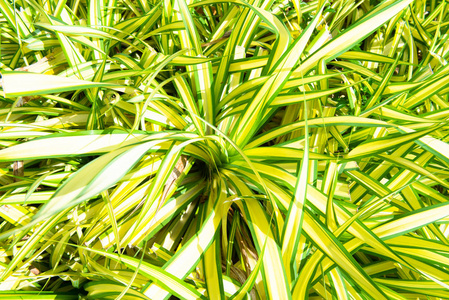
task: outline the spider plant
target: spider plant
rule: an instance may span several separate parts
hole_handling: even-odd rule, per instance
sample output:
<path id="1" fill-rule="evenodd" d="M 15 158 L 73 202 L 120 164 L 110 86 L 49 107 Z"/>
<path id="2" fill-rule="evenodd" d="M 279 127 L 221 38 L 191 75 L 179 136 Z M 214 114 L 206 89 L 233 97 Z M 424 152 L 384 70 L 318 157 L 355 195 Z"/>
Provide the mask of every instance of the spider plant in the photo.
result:
<path id="1" fill-rule="evenodd" d="M 0 239 L 0 298 L 31 299 L 170 299 L 434 299 L 449 299 L 448 183 L 449 147 L 447 143 L 448 93 L 448 11 L 446 1 L 368 1 L 338 0 L 326 1 L 222 0 L 188 1 L 184 0 L 144 1 L 91 0 L 83 1 L 0 0 L 2 89 L 0 97 Z"/>

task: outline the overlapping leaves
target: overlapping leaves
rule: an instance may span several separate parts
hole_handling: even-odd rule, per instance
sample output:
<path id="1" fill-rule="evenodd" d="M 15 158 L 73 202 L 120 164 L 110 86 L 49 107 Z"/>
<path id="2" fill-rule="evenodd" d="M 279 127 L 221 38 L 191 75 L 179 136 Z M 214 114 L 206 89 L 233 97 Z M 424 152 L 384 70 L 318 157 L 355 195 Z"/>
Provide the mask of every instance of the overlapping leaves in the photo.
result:
<path id="1" fill-rule="evenodd" d="M 447 182 L 449 157 L 447 139 L 448 97 L 446 29 L 448 21 L 446 2 L 419 3 L 411 0 L 374 2 L 334 1 L 184 1 L 52 1 L 48 2 L 0 0 L 2 73 L 0 151 L 0 207 L 2 247 L 0 298 L 63 298 L 68 291 L 90 299 L 167 299 L 171 295 L 184 299 L 315 299 L 399 299 L 427 297 L 448 298 Z"/>

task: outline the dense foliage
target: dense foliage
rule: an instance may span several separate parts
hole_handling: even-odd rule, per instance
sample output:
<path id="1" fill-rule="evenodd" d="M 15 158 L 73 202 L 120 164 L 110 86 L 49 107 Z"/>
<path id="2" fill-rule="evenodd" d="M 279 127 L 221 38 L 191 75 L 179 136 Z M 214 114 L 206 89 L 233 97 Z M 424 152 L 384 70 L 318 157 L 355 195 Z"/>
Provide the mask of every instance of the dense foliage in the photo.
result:
<path id="1" fill-rule="evenodd" d="M 449 211 L 448 182 L 449 54 L 447 1 L 396 0 L 378 1 L 335 0 L 331 1 L 217 0 L 194 1 L 178 0 L 0 0 L 1 75 L 0 106 L 0 299 L 166 299 L 172 296 L 181 299 L 449 299 Z"/>

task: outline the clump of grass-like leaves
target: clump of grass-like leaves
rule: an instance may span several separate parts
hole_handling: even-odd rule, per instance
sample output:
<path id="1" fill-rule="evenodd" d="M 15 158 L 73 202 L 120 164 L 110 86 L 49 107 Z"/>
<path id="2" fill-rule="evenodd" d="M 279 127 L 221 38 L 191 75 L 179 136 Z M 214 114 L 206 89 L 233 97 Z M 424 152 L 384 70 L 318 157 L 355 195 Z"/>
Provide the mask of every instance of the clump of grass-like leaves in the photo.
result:
<path id="1" fill-rule="evenodd" d="M 347 0 L 319 1 L 228 0 L 224 1 L 148 0 L 90 0 L 82 1 L 0 0 L 2 89 L 0 93 L 0 299 L 167 299 L 172 296 L 184 299 L 449 299 L 449 246 L 448 149 L 449 87 L 448 41 L 449 12 L 446 1 L 389 0 L 380 2 Z"/>

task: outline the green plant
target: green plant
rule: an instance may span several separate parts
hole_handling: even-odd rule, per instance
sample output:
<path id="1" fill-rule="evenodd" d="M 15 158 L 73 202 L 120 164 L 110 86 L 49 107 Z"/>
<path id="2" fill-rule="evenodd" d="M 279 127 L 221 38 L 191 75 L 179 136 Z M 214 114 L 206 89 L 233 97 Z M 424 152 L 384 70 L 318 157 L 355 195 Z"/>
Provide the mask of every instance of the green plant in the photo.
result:
<path id="1" fill-rule="evenodd" d="M 447 2 L 402 0 L 373 3 L 344 0 L 329 2 L 212 0 L 200 1 L 16 1 L 0 0 L 2 73 L 0 158 L 2 168 L 0 205 L 2 247 L 0 277 L 0 297 L 56 298 L 78 289 L 80 296 L 92 299 L 166 299 L 171 295 L 183 299 L 257 298 L 262 299 L 403 299 L 424 297 L 449 298 L 447 202 L 449 149 L 447 144 L 448 78 L 447 74 Z"/>

